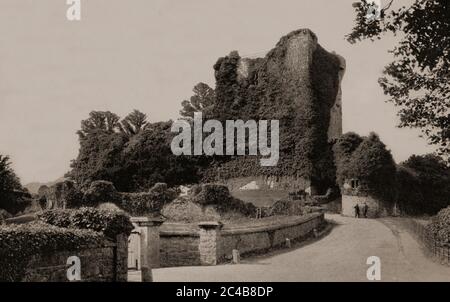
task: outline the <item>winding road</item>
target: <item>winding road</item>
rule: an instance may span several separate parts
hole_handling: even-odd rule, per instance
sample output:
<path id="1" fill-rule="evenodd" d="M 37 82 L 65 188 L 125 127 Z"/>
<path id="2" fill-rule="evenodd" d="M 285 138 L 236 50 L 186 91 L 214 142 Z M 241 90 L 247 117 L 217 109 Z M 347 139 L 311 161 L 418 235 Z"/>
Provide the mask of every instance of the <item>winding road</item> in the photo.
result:
<path id="1" fill-rule="evenodd" d="M 450 267 L 433 262 L 425 256 L 420 246 L 402 225 L 402 220 L 397 218 L 371 219 L 357 219 L 345 217 L 338 215 L 327 215 L 327 219 L 336 224 L 329 234 L 318 240 L 287 250 L 280 250 L 269 255 L 244 259 L 242 263 L 238 265 L 229 264 L 210 267 L 188 267 L 166 268 L 153 270 L 154 281 L 159 282 L 165 281 L 198 282 L 203 281 L 222 282 L 247 281 L 251 282 L 278 281 L 367 281 L 366 272 L 369 266 L 366 262 L 369 256 L 378 256 L 381 260 L 381 281 L 450 281 Z"/>

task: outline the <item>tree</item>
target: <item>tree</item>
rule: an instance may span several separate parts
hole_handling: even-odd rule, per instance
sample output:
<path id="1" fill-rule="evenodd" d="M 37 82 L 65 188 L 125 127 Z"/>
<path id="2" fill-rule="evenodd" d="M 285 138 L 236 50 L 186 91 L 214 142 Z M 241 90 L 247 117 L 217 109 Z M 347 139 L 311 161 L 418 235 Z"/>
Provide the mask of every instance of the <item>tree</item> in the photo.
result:
<path id="1" fill-rule="evenodd" d="M 401 38 L 392 51 L 395 60 L 386 66 L 379 82 L 385 93 L 390 97 L 389 101 L 399 108 L 400 127 L 419 128 L 428 139 L 430 144 L 435 145 L 440 154 L 449 158 L 450 152 L 450 21 L 450 2 L 443 0 L 415 0 L 411 5 L 393 8 L 394 0 L 390 1 L 388 5 L 381 9 L 380 18 L 374 20 L 366 18 L 370 4 L 365 0 L 354 4 L 356 12 L 356 25 L 347 37 L 348 42 L 355 43 L 364 39 L 376 40 L 381 38 L 383 34 L 392 33 Z"/>
<path id="2" fill-rule="evenodd" d="M 72 178 L 81 189 L 87 190 L 92 182 L 102 180 L 112 182 L 119 191 L 126 192 L 146 191 L 159 182 L 164 182 L 171 186 L 190 183 L 200 179 L 202 172 L 210 161 L 202 157 L 175 156 L 172 152 L 170 146 L 174 133 L 171 133 L 172 122 L 148 123 L 145 114 L 135 110 L 121 121 L 115 113 L 94 111 L 90 115 L 88 119 L 82 121 L 79 133 L 80 148 L 78 156 L 71 164 L 71 170 L 66 176 Z"/>
<path id="3" fill-rule="evenodd" d="M 406 161 L 400 164 L 403 169 L 407 169 L 414 176 L 416 184 L 420 191 L 423 198 L 423 201 L 415 206 L 414 204 L 407 204 L 407 210 L 422 214 L 435 214 L 441 209 L 450 205 L 450 168 L 448 168 L 445 162 L 441 157 L 431 154 L 425 155 L 413 155 Z M 405 189 L 400 187 L 399 190 L 403 190 Z"/>
<path id="4" fill-rule="evenodd" d="M 131 137 L 139 133 L 145 128 L 148 123 L 147 122 L 147 115 L 137 110 L 135 110 L 127 116 L 121 121 L 119 125 L 121 132 L 122 132 Z"/>
<path id="5" fill-rule="evenodd" d="M 22 186 L 19 179 L 11 167 L 10 157 L 6 156 L 0 155 L 0 209 L 3 209 L 12 214 L 15 214 L 25 209 L 29 205 L 30 201 L 29 199 L 24 197 L 16 191 L 22 191 Z"/>
<path id="6" fill-rule="evenodd" d="M 357 134 L 352 132 L 350 132 L 341 136 L 336 142 L 333 147 L 334 160 L 336 167 L 336 174 L 337 182 L 341 187 L 349 176 L 349 172 L 348 169 L 350 165 L 351 161 L 351 157 L 354 151 L 356 150 L 363 140 L 363 138 Z"/>
<path id="7" fill-rule="evenodd" d="M 172 153 L 170 146 L 174 133 L 171 133 L 172 121 L 149 124 L 144 131 L 142 131 L 131 139 L 122 152 L 120 179 L 114 183 L 119 190 L 126 191 L 146 191 L 153 187 L 156 183 L 166 183 L 170 186 L 193 183 L 197 182 L 201 177 L 201 167 L 204 157 L 176 156 Z"/>
<path id="8" fill-rule="evenodd" d="M 17 190 L 21 190 L 22 188 L 21 184 L 19 179 L 11 167 L 10 157 L 6 156 L 0 155 L 0 192 L 5 192 Z"/>
<path id="9" fill-rule="evenodd" d="M 337 140 L 333 148 L 337 173 L 338 184 L 342 187 L 345 181 L 354 178 L 359 179 L 360 183 L 360 191 L 369 193 L 383 201 L 391 202 L 395 201 L 396 172 L 396 166 L 390 151 L 386 149 L 385 145 L 375 133 L 371 133 L 368 137 L 361 137 L 354 133 L 347 133 Z"/>
<path id="10" fill-rule="evenodd" d="M 102 132 L 110 134 L 117 132 L 120 128 L 120 117 L 117 115 L 108 111 L 93 111 L 89 114 L 89 118 L 81 122 L 81 129 L 77 133 L 82 140 L 94 132 Z"/>
<path id="11" fill-rule="evenodd" d="M 193 118 L 195 112 L 202 112 L 204 116 L 207 116 L 211 111 L 216 101 L 215 91 L 205 83 L 199 83 L 193 88 L 194 95 L 190 97 L 189 101 L 185 99 L 182 103 L 182 109 L 180 112 L 180 116 L 187 118 Z"/>

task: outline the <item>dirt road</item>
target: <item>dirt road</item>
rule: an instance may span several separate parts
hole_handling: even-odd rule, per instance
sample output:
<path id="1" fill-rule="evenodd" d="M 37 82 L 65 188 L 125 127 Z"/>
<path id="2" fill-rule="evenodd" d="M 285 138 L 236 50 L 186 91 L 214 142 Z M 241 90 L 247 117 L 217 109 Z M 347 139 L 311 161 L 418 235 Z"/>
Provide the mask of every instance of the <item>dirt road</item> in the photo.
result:
<path id="1" fill-rule="evenodd" d="M 295 249 L 287 251 L 279 251 L 274 255 L 245 259 L 243 264 L 235 265 L 223 265 L 212 267 L 187 267 L 158 269 L 153 271 L 154 281 L 214 281 L 249 281 L 253 282 L 266 281 L 367 281 L 366 272 L 369 267 L 366 263 L 368 256 L 378 256 L 381 260 L 381 281 L 450 281 L 450 267 L 434 263 L 425 256 L 419 245 L 403 227 L 401 221 L 395 218 L 377 219 L 379 220 L 346 218 L 336 215 L 328 215 L 326 219 L 333 220 L 336 224 L 331 233 L 321 239 Z"/>

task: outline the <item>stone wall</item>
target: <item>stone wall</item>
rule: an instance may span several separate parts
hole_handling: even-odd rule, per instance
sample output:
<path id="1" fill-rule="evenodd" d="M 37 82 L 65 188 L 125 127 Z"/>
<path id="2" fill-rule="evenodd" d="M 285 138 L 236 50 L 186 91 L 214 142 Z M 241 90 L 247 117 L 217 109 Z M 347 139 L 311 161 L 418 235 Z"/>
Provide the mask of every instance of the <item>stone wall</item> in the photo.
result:
<path id="1" fill-rule="evenodd" d="M 23 282 L 68 282 L 67 275 L 67 271 L 70 265 L 67 265 L 68 258 L 75 255 L 81 259 L 81 282 L 127 282 L 127 271 L 128 243 L 126 235 L 118 235 L 116 242 L 112 241 L 76 251 L 62 251 L 50 254 L 42 254 L 33 256 L 29 262 L 26 269 Z"/>
<path id="2" fill-rule="evenodd" d="M 200 265 L 200 254 L 199 250 L 200 238 L 199 229 L 196 225 L 176 223 L 164 223 L 160 230 L 160 267 L 167 267 L 186 266 L 195 265 Z"/>
<path id="3" fill-rule="evenodd" d="M 265 223 L 256 227 L 249 225 L 241 225 L 226 227 L 221 230 L 221 240 L 219 248 L 220 261 L 232 259 L 232 250 L 237 249 L 241 255 L 262 252 L 285 245 L 287 239 L 293 242 L 302 240 L 312 233 L 314 229 L 318 229 L 324 222 L 324 215 L 319 213 L 307 214 L 309 215 L 287 217 L 280 221 L 273 223 L 269 220 Z"/>
<path id="4" fill-rule="evenodd" d="M 161 230 L 160 236 L 161 240 L 161 267 L 181 266 L 214 265 L 225 262 L 232 259 L 232 250 L 237 249 L 241 255 L 253 253 L 262 253 L 285 244 L 287 239 L 293 242 L 302 240 L 310 235 L 324 223 L 324 215 L 319 212 L 302 216 L 282 217 L 273 217 L 273 219 L 266 219 L 256 222 L 223 227 L 220 222 L 207 222 L 196 225 L 166 223 Z"/>
<path id="5" fill-rule="evenodd" d="M 380 201 L 370 196 L 342 195 L 342 215 L 344 216 L 355 217 L 355 210 L 354 208 L 356 204 L 362 205 L 364 201 L 368 206 L 368 210 L 367 217 L 372 218 L 385 217 L 390 215 L 390 210 L 383 206 L 383 205 Z M 363 214 L 361 208 L 361 215 Z"/>

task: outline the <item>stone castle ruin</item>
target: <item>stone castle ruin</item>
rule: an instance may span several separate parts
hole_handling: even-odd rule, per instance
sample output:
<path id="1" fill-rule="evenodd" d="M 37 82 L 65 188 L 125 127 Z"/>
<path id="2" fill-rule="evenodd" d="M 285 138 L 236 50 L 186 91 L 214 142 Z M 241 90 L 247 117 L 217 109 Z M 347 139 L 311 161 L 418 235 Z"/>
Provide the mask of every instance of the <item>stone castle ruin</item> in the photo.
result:
<path id="1" fill-rule="evenodd" d="M 256 189 L 305 190 L 311 194 L 323 194 L 331 187 L 335 187 L 335 170 L 333 162 L 332 147 L 333 141 L 342 135 L 342 99 L 341 84 L 345 71 L 345 60 L 337 54 L 328 52 L 319 45 L 316 35 L 308 29 L 301 29 L 284 36 L 272 50 L 263 58 L 243 58 L 236 52 L 219 59 L 215 66 L 217 106 L 212 114 L 214 118 L 251 120 L 280 120 L 280 159 L 276 167 L 260 167 L 257 158 L 249 156 L 234 157 L 214 168 L 213 176 L 215 181 L 227 184 L 231 191 L 250 188 Z"/>

